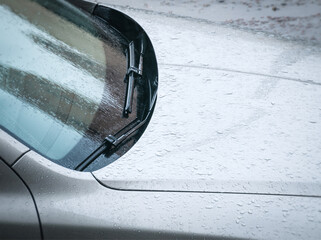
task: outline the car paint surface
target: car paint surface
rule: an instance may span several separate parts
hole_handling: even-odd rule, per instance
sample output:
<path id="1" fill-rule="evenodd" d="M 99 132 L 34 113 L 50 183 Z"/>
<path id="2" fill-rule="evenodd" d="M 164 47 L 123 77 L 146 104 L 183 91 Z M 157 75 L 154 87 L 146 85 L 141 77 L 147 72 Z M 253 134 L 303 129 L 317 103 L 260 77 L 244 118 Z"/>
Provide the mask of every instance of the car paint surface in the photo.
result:
<path id="1" fill-rule="evenodd" d="M 28 152 L 12 167 L 25 180 L 34 195 L 36 204 L 38 208 L 43 230 L 44 239 L 201 239 L 317 239 L 320 235 L 319 228 L 321 216 L 320 199 L 312 197 L 296 197 L 254 194 L 246 194 L 198 193 L 167 191 L 121 191 L 103 186 L 88 172 L 78 172 L 67 169 L 50 162 L 34 152 Z"/>
<path id="2" fill-rule="evenodd" d="M 33 200 L 32 195 L 29 190 L 25 184 L 4 161 L 0 157 L 0 192 L 1 190 L 0 199 L 0 239 L 41 239 L 41 231 L 39 221 L 35 204 Z"/>

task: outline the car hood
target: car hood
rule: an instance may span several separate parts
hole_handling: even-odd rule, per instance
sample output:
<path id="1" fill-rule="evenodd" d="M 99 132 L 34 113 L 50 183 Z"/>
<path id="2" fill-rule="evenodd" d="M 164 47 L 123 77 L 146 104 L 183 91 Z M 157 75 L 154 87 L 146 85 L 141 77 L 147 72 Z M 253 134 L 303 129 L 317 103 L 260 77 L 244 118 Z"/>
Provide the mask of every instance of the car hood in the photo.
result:
<path id="1" fill-rule="evenodd" d="M 120 9 L 139 22 L 152 40 L 159 63 L 159 93 L 153 117 L 144 134 L 135 146 L 117 161 L 93 173 L 97 180 L 106 186 L 117 189 L 164 191 L 189 191 L 313 196 L 321 196 L 321 117 L 321 52 L 320 46 L 314 46 L 253 32 L 248 32 L 203 21 L 191 21 L 190 19 L 132 9 Z"/>

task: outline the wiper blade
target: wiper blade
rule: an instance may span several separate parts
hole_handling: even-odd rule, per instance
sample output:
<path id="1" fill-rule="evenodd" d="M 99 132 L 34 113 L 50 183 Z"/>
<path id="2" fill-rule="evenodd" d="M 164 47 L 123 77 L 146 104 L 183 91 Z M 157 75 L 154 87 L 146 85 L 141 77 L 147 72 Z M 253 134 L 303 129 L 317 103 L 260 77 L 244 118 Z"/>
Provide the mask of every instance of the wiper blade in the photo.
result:
<path id="1" fill-rule="evenodd" d="M 106 137 L 102 144 L 95 150 L 83 161 L 75 168 L 75 170 L 82 171 L 86 168 L 96 159 L 102 154 L 107 151 L 111 151 L 110 150 L 112 147 L 113 141 L 115 140 L 113 136 L 109 135 L 110 136 Z"/>
<path id="2" fill-rule="evenodd" d="M 85 159 L 74 169 L 82 172 L 85 169 L 102 154 L 110 154 L 114 152 L 118 149 L 121 144 L 125 142 L 137 133 L 140 128 L 145 124 L 151 113 L 151 109 L 150 107 L 143 121 L 137 118 L 115 134 L 107 136 L 103 141 L 100 146 L 96 149 Z M 133 41 L 129 43 L 128 54 L 128 70 L 126 76 L 127 84 L 127 88 L 125 102 L 123 112 L 123 116 L 126 117 L 132 112 L 132 103 L 135 85 L 135 79 L 138 77 L 142 77 L 143 71 L 143 57 L 145 50 L 145 41 L 143 36 L 140 40 L 140 51 L 138 67 L 136 67 L 135 45 Z"/>
<path id="3" fill-rule="evenodd" d="M 109 154 L 115 152 L 121 144 L 131 137 L 134 136 L 137 131 L 145 124 L 151 113 L 151 111 L 149 111 L 144 119 L 141 121 L 138 119 L 136 119 L 118 132 L 114 135 L 110 135 L 104 139 L 104 140 L 100 146 L 96 149 L 84 160 L 75 168 L 75 170 L 82 171 L 87 168 L 90 164 L 102 154 Z"/>
<path id="4" fill-rule="evenodd" d="M 137 77 L 141 77 L 143 72 L 143 57 L 145 49 L 144 38 L 141 38 L 141 46 L 140 50 L 139 63 L 137 67 L 136 65 L 135 46 L 134 41 L 133 41 L 129 43 L 128 56 L 128 68 L 126 77 L 127 87 L 125 101 L 123 112 L 123 116 L 127 118 L 128 116 L 132 111 L 132 102 L 134 93 L 135 83 L 135 78 Z"/>

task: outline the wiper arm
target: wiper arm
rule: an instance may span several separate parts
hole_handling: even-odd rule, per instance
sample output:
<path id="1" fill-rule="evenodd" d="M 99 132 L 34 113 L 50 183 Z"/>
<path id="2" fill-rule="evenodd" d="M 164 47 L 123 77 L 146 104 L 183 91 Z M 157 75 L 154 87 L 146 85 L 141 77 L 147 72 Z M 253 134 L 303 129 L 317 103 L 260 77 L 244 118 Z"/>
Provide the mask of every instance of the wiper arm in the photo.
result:
<path id="1" fill-rule="evenodd" d="M 117 150 L 120 145 L 135 134 L 145 123 L 149 117 L 152 109 L 149 109 L 144 119 L 140 120 L 137 118 L 115 134 L 116 135 L 110 135 L 104 139 L 100 146 L 96 149 L 85 159 L 74 169 L 82 172 L 85 169 L 102 154 L 109 154 Z M 141 41 L 139 61 L 138 67 L 136 67 L 136 63 L 135 48 L 134 41 L 129 43 L 128 55 L 128 70 L 126 75 L 127 81 L 127 88 L 125 102 L 123 112 L 123 117 L 128 117 L 128 114 L 132 112 L 132 104 L 133 96 L 135 85 L 135 77 L 142 77 L 143 71 L 143 57 L 145 50 L 145 46 L 144 39 L 142 36 Z"/>
<path id="2" fill-rule="evenodd" d="M 75 170 L 82 171 L 86 168 L 97 158 L 102 154 L 107 151 L 110 151 L 111 147 L 112 149 L 112 144 L 115 139 L 114 138 L 112 135 L 108 135 L 110 136 L 106 137 L 102 144 L 95 150 L 84 160 L 75 168 Z"/>
<path id="3" fill-rule="evenodd" d="M 135 48 L 134 41 L 130 42 L 129 44 L 128 55 L 129 61 L 127 73 L 126 78 L 127 84 L 127 88 L 124 107 L 123 112 L 123 116 L 127 118 L 128 116 L 132 111 L 132 103 L 135 85 L 135 80 L 136 76 L 142 77 L 143 67 L 143 57 L 145 49 L 144 40 L 142 37 L 141 41 L 141 45 L 138 68 L 137 66 L 136 68 L 136 63 Z"/>
<path id="4" fill-rule="evenodd" d="M 149 117 L 151 113 L 151 109 L 147 114 L 145 118 L 141 121 L 138 119 L 136 119 L 114 135 L 110 135 L 104 139 L 104 140 L 100 146 L 95 150 L 84 160 L 75 168 L 75 170 L 82 171 L 86 168 L 96 159 L 102 154 L 106 154 L 110 153 L 114 151 L 126 140 L 135 135 L 135 131 L 136 133 L 145 123 Z"/>

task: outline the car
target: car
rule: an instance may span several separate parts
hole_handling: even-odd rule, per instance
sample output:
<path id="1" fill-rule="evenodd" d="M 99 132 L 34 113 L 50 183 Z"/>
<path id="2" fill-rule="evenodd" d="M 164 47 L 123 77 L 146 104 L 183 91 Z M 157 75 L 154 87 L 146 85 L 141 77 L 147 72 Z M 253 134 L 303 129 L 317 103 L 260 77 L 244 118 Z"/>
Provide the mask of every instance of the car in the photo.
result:
<path id="1" fill-rule="evenodd" d="M 0 239 L 242 239 L 319 239 L 321 235 L 321 194 L 320 95 L 320 52 L 318 47 L 227 27 L 173 15 L 119 6 L 109 7 L 89 1 L 37 0 L 0 0 L 0 7 L 0 156 Z"/>

